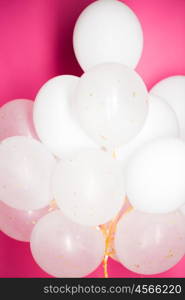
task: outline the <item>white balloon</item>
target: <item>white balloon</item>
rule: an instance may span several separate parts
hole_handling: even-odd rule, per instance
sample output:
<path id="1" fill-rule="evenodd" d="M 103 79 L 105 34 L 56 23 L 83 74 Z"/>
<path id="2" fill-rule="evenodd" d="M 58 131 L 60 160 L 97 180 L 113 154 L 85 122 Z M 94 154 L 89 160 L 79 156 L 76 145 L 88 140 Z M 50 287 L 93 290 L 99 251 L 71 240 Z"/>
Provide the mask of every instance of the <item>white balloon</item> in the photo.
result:
<path id="1" fill-rule="evenodd" d="M 179 137 L 179 133 L 180 133 L 178 121 L 175 113 L 165 100 L 159 97 L 153 96 L 155 95 L 150 95 L 149 104 L 149 111 L 147 116 L 146 121 L 142 129 L 136 137 L 127 144 L 119 148 L 115 152 L 116 158 L 122 161 L 123 165 L 126 166 L 129 158 L 133 155 L 135 151 L 145 143 L 150 141 L 156 138 L 163 137 Z"/>
<path id="2" fill-rule="evenodd" d="M 166 213 L 174 211 L 182 206 L 185 201 L 185 186 L 184 182 L 185 174 L 185 144 L 182 140 L 175 138 L 160 138 L 146 144 L 138 150 L 138 151 L 129 162 L 126 172 L 126 192 L 131 204 L 134 208 L 144 212 L 153 213 Z"/>
<path id="3" fill-rule="evenodd" d="M 14 208 L 22 210 L 35 210 L 47 206 L 52 199 L 51 180 L 52 173 L 55 167 L 56 161 L 50 152 L 38 141 L 29 137 L 19 136 L 7 138 L 0 145 L 0 199 L 6 204 Z"/>
<path id="4" fill-rule="evenodd" d="M 30 244 L 32 253 L 35 260 L 43 270 L 52 275 L 58 277 L 82 277 L 87 275 L 96 269 L 103 259 L 105 244 L 102 232 L 95 227 L 83 226 L 72 222 L 62 214 L 60 210 L 52 212 L 41 218 L 35 226 L 32 233 Z"/>
<path id="5" fill-rule="evenodd" d="M 83 132 L 78 124 L 73 117 L 70 109 L 71 101 L 75 88 L 80 78 L 74 76 L 66 75 L 61 75 L 53 78 L 44 84 L 38 93 L 35 100 L 33 114 L 35 127 L 38 134 L 41 140 L 55 155 L 59 157 L 63 157 L 69 154 L 79 150 L 82 148 L 91 148 L 96 146 L 84 132 Z"/>
<path id="6" fill-rule="evenodd" d="M 103 147 L 113 149 L 127 142 L 138 134 L 144 124 L 148 109 L 148 94 L 144 83 L 138 74 L 132 69 L 120 64 L 114 63 L 109 63 L 96 66 L 84 73 L 80 79 L 76 89 L 76 97 L 73 102 L 74 114 L 84 130 L 99 144 Z"/>
<path id="7" fill-rule="evenodd" d="M 116 215 L 122 207 L 125 200 L 125 194 L 124 177 L 122 169 L 118 161 L 112 158 L 109 154 L 102 151 L 92 150 L 82 152 L 77 155 L 66 160 L 61 160 L 56 169 L 53 179 L 53 193 L 58 205 L 64 214 L 70 218 L 74 222 L 86 225 L 95 225 L 104 224 L 116 216 Z"/>
<path id="8" fill-rule="evenodd" d="M 86 70 L 95 65 L 107 62 L 115 62 L 124 64 L 129 66 L 135 68 L 141 56 L 143 45 L 143 33 L 139 20 L 132 10 L 122 2 L 113 0 L 108 1 L 102 0 L 94 2 L 85 9 L 79 17 L 76 23 L 73 36 L 73 46 L 77 59 L 83 70 Z"/>
<path id="9" fill-rule="evenodd" d="M 127 268 L 132 271 L 140 274 L 151 275 L 158 274 L 167 271 L 178 263 L 183 257 L 185 253 L 185 218 L 177 211 L 167 214 L 152 214 L 140 212 L 136 210 L 132 210 L 129 214 L 123 215 L 122 219 L 118 223 L 118 224 L 115 236 L 115 252 L 120 262 Z"/>
<path id="10" fill-rule="evenodd" d="M 179 76 L 181 75 L 177 76 L 173 76 L 166 78 L 159 82 L 151 89 L 150 93 L 161 97 L 165 99 L 168 103 L 172 107 L 176 114 L 179 122 L 180 128 L 181 137 L 185 140 L 185 76 Z"/>

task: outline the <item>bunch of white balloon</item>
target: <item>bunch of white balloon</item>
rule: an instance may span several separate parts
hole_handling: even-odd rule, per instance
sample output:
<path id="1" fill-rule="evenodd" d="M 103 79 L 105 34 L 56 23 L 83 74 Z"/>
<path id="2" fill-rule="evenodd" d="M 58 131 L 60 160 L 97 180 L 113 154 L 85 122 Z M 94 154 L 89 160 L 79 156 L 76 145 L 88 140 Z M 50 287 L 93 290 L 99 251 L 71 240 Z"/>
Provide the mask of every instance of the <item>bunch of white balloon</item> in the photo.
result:
<path id="1" fill-rule="evenodd" d="M 15 100 L 4 105 L 0 110 L 0 136 L 1 140 L 0 151 L 0 229 L 15 239 L 31 242 L 31 251 L 36 262 L 48 273 L 57 277 L 82 277 L 90 273 L 104 260 L 105 276 L 107 276 L 106 264 L 107 258 L 111 255 L 129 269 L 137 273 L 146 274 L 156 274 L 167 270 L 176 264 L 185 254 L 185 226 L 184 209 L 180 210 L 185 202 L 185 76 L 174 76 L 161 81 L 148 93 L 143 81 L 134 70 L 141 56 L 143 45 L 143 36 L 140 22 L 130 8 L 118 0 L 98 0 L 86 8 L 79 17 L 75 26 L 73 43 L 76 57 L 84 72 L 81 78 L 69 75 L 58 76 L 50 80 L 40 89 L 33 104 L 27 100 Z"/>

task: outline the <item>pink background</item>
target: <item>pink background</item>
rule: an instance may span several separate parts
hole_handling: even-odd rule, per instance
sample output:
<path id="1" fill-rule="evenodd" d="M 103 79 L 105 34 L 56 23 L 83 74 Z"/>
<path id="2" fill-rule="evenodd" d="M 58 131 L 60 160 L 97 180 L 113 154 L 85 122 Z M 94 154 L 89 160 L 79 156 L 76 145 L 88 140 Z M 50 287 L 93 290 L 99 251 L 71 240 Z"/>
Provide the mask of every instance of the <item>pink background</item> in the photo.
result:
<path id="1" fill-rule="evenodd" d="M 16 98 L 26 98 L 34 99 L 36 93 L 43 83 L 52 77 L 61 74 L 69 74 L 80 75 L 82 72 L 75 59 L 72 47 L 72 33 L 75 21 L 83 8 L 93 1 L 86 0 L 0 0 L 0 104 Z M 137 70 L 143 78 L 149 89 L 158 81 L 165 77 L 172 75 L 181 74 L 185 75 L 185 0 L 125 0 L 124 2 L 135 11 L 143 26 L 145 42 L 143 54 Z M 15 241 L 0 233 L 0 277 L 50 277 L 45 273 L 36 265 L 30 253 L 29 244 Z M 119 264 L 111 260 L 109 266 L 109 277 L 144 277 L 131 272 L 126 269 Z M 185 277 L 185 257 L 182 261 L 169 271 L 155 277 Z M 102 265 L 89 277 L 103 277 Z"/>

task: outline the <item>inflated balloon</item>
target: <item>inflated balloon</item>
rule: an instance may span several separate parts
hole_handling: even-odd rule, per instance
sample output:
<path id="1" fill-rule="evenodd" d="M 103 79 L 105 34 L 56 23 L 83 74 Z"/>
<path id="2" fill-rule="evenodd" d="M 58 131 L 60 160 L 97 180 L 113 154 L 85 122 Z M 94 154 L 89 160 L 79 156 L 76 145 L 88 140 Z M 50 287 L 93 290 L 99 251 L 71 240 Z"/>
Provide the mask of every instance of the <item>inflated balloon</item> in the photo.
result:
<path id="1" fill-rule="evenodd" d="M 52 199 L 51 186 L 51 178 L 56 162 L 54 158 L 41 143 L 29 137 L 18 136 L 16 137 L 11 137 L 4 140 L 0 145 L 0 199 L 6 204 L 14 208 L 24 210 L 30 210 L 39 209 L 47 206 Z"/>
<path id="2" fill-rule="evenodd" d="M 58 277 L 82 277 L 87 275 L 96 269 L 103 259 L 104 251 L 104 241 L 103 234 L 96 227 L 84 226 L 74 223 L 64 216 L 60 210 L 52 212 L 40 219 L 33 230 L 31 238 L 31 248 L 32 254 L 35 260 L 42 269 L 51 275 Z"/>
<path id="3" fill-rule="evenodd" d="M 134 272 L 141 274 L 155 274 L 164 272 L 176 265 L 184 255 L 185 251 L 185 218 L 178 212 L 167 214 L 150 214 L 137 211 L 131 211 L 131 212 L 123 216 L 117 227 L 115 238 L 115 250 L 119 260 L 125 267 Z"/>
<path id="4" fill-rule="evenodd" d="M 179 76 L 181 75 L 177 76 L 173 76 L 166 78 L 159 82 L 151 89 L 150 93 L 161 97 L 165 99 L 171 106 L 175 112 L 177 116 L 179 122 L 181 134 L 181 138 L 185 139 L 185 76 Z"/>
<path id="5" fill-rule="evenodd" d="M 134 68 L 137 64 L 140 58 L 143 47 L 143 34 L 140 22 L 137 17 L 131 9 L 123 3 L 119 1 L 111 0 L 108 1 L 103 0 L 97 1 L 88 6 L 81 14 L 76 23 L 73 36 L 73 46 L 77 59 L 83 70 L 86 70 L 93 66 L 106 62 L 115 62 L 124 64 Z"/>
<path id="6" fill-rule="evenodd" d="M 50 80 L 41 88 L 36 97 L 33 114 L 35 127 L 39 136 L 41 140 L 56 156 L 61 157 L 80 150 L 81 148 L 96 147 L 96 146 L 82 130 L 78 124 L 73 117 L 71 110 L 71 102 L 73 93 L 76 86 L 80 78 L 73 76 L 65 75 L 55 77 Z"/>
<path id="7" fill-rule="evenodd" d="M 73 104 L 74 114 L 84 130 L 101 146 L 112 149 L 126 143 L 138 134 L 144 124 L 148 109 L 148 94 L 143 81 L 135 71 L 123 65 L 114 63 L 107 63 L 95 67 L 84 73 L 80 79 L 75 92 L 76 97 L 73 100 Z"/>
<path id="8" fill-rule="evenodd" d="M 38 139 L 33 123 L 33 101 L 25 99 L 18 99 L 5 103 L 0 109 L 0 141 L 9 137 L 14 136 L 29 136 Z"/>
<path id="9" fill-rule="evenodd" d="M 123 171 L 119 163 L 105 152 L 96 150 L 91 150 L 87 151 L 81 152 L 79 154 L 66 160 L 61 161 L 57 166 L 53 179 L 53 188 L 54 198 L 64 214 L 70 218 L 74 222 L 86 225 L 95 225 L 104 224 L 116 216 L 124 203 L 125 199 L 125 193 L 124 176 Z"/>
<path id="10" fill-rule="evenodd" d="M 185 202 L 185 186 L 184 182 L 185 174 L 185 144 L 182 140 L 175 138 L 165 138 L 163 139 L 158 139 L 146 144 L 137 151 L 130 160 L 126 172 L 126 192 L 130 202 L 134 208 L 144 212 L 153 213 L 167 213 L 175 210 L 181 207 Z"/>
<path id="11" fill-rule="evenodd" d="M 128 161 L 129 157 L 131 157 L 137 149 L 145 143 L 150 141 L 156 138 L 163 137 L 179 137 L 180 132 L 179 127 L 178 121 L 175 113 L 165 100 L 156 96 L 150 95 L 149 100 L 149 110 L 147 118 L 145 123 L 142 129 L 136 137 L 127 144 L 123 146 L 116 150 L 116 158 L 122 161 L 124 166 L 125 166 Z"/>
<path id="12" fill-rule="evenodd" d="M 4 233 L 10 237 L 20 241 L 29 242 L 30 240 L 31 233 L 35 225 L 41 217 L 45 215 L 51 211 L 52 207 L 48 206 L 44 208 L 37 210 L 19 210 L 11 207 L 5 204 L 1 201 L 0 202 L 0 230 Z"/>

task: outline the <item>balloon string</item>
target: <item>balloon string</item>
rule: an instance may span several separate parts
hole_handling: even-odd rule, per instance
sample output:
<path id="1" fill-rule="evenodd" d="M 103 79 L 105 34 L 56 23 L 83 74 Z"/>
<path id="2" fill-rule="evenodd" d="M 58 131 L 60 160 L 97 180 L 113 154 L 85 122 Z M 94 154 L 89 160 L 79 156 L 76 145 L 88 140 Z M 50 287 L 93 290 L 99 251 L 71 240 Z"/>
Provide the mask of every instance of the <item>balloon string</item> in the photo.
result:
<path id="1" fill-rule="evenodd" d="M 105 240 L 105 250 L 103 262 L 104 276 L 106 278 L 108 278 L 109 277 L 108 272 L 108 260 L 110 256 L 114 254 L 114 250 L 109 248 L 111 247 L 114 236 L 114 231 L 115 233 L 117 223 L 119 218 L 118 219 L 119 215 L 117 215 L 111 222 L 108 229 L 105 229 L 105 225 L 103 225 L 101 226 L 101 230 L 102 230 L 104 234 L 106 239 Z"/>
<path id="2" fill-rule="evenodd" d="M 105 250 L 103 262 L 104 276 L 106 278 L 108 278 L 109 277 L 108 272 L 108 260 L 110 256 L 115 254 L 115 252 L 113 248 L 113 246 L 111 250 L 112 243 L 114 239 L 114 235 L 116 230 L 117 224 L 121 216 L 120 215 L 120 211 L 116 216 L 111 222 L 107 230 L 106 225 L 104 225 L 100 226 L 101 229 L 105 237 Z M 116 158 L 116 151 L 114 150 L 112 154 L 112 156 L 115 160 Z M 130 210 L 128 208 L 126 212 Z"/>
<path id="3" fill-rule="evenodd" d="M 108 258 L 115 254 L 115 251 L 112 244 L 113 244 L 114 237 L 116 230 L 117 225 L 122 215 L 120 212 L 119 212 L 117 216 L 111 221 L 109 226 L 110 227 L 106 228 L 106 225 L 101 225 L 100 228 L 102 231 L 105 237 L 105 249 L 103 263 L 104 275 L 105 279 L 109 277 L 108 272 Z M 128 213 L 133 210 L 133 207 L 129 206 L 123 214 L 124 215 Z"/>
<path id="4" fill-rule="evenodd" d="M 105 225 L 102 225 L 101 228 L 104 234 L 105 238 L 105 250 L 103 262 L 104 276 L 104 278 L 108 278 L 109 277 L 108 272 L 108 263 L 109 255 L 110 257 L 113 253 L 113 251 L 110 251 L 110 248 L 113 237 L 113 228 L 115 228 L 115 221 L 117 224 L 117 215 L 116 217 L 110 224 L 108 229 L 105 228 Z M 116 158 L 116 153 L 117 152 L 113 151 L 112 156 L 115 160 Z"/>
<path id="5" fill-rule="evenodd" d="M 104 255 L 103 265 L 104 271 L 104 278 L 109 278 L 108 271 L 108 261 L 109 255 Z"/>

